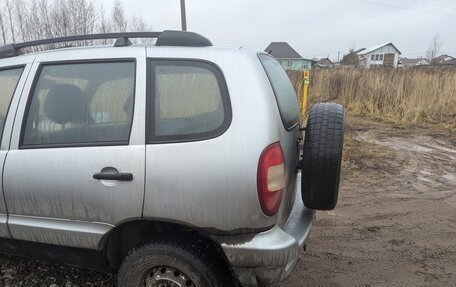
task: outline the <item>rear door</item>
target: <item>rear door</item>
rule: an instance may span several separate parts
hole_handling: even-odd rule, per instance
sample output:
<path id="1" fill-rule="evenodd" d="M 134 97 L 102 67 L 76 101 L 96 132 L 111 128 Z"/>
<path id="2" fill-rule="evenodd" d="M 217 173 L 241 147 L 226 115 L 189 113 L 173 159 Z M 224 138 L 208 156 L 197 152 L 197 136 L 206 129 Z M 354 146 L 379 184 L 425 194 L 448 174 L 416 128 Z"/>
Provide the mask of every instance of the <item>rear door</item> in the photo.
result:
<path id="1" fill-rule="evenodd" d="M 4 191 L 9 213 L 8 227 L 14 239 L 98 250 L 102 237 L 120 222 L 141 217 L 144 193 L 145 151 L 144 139 L 145 85 L 145 50 L 138 48 L 108 48 L 104 51 L 92 49 L 68 53 L 43 54 L 38 56 L 32 69 L 35 80 L 28 82 L 19 106 L 12 137 L 11 148 L 5 163 L 4 180 Z"/>
<path id="2" fill-rule="evenodd" d="M 0 174 L 3 174 L 3 168 L 5 159 L 8 152 L 10 141 L 11 129 L 20 95 L 24 84 L 27 73 L 30 68 L 30 63 L 34 60 L 30 57 L 24 57 L 20 59 L 4 59 L 0 65 L 0 140 L 1 144 L 0 151 Z M 0 238 L 9 238 L 10 236 L 7 227 L 7 210 L 3 194 L 3 185 L 2 178 L 0 175 L 0 187 L 1 194 L 0 199 Z"/>
<path id="3" fill-rule="evenodd" d="M 220 196 L 220 192 L 214 192 L 227 180 L 226 174 L 219 167 L 226 157 L 223 147 L 223 140 L 221 136 L 227 130 L 231 120 L 231 107 L 223 72 L 214 64 L 206 61 L 195 59 L 149 59 L 149 74 L 150 88 L 148 94 L 148 118 L 146 154 L 147 165 L 145 206 L 144 211 L 145 216 L 155 218 L 160 217 L 179 222 L 190 222 L 195 225 L 204 226 L 213 226 L 214 217 L 209 216 L 212 208 L 230 196 L 226 193 Z"/>

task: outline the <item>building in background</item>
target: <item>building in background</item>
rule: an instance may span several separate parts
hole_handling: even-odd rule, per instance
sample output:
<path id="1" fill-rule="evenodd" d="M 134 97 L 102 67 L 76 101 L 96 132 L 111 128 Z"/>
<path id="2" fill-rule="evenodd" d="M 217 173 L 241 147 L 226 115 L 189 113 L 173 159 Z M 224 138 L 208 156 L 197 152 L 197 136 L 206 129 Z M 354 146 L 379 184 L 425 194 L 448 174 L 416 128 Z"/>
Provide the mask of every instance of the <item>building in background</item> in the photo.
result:
<path id="1" fill-rule="evenodd" d="M 271 42 L 268 46 L 264 51 L 276 58 L 280 63 L 285 70 L 291 70 L 295 71 L 304 70 L 310 70 L 315 61 L 309 59 L 305 59 L 299 55 L 299 53 L 294 50 L 288 43 L 284 42 Z"/>
<path id="2" fill-rule="evenodd" d="M 433 64 L 439 66 L 455 66 L 456 64 L 456 58 L 446 54 L 437 57 L 433 60 Z"/>
<path id="3" fill-rule="evenodd" d="M 334 67 L 334 63 L 328 58 L 322 58 L 315 63 L 313 67 L 316 68 L 332 68 Z"/>
<path id="4" fill-rule="evenodd" d="M 386 44 L 380 44 L 363 50 L 357 53 L 359 60 L 359 67 L 370 68 L 382 67 L 393 68 L 397 68 L 399 60 L 399 57 L 401 53 L 391 42 Z"/>
<path id="5" fill-rule="evenodd" d="M 406 58 L 401 58 L 399 61 L 399 67 L 408 68 L 422 66 L 428 66 L 431 64 L 429 60 L 425 58 L 414 58 L 412 59 L 408 58 L 404 57 Z"/>

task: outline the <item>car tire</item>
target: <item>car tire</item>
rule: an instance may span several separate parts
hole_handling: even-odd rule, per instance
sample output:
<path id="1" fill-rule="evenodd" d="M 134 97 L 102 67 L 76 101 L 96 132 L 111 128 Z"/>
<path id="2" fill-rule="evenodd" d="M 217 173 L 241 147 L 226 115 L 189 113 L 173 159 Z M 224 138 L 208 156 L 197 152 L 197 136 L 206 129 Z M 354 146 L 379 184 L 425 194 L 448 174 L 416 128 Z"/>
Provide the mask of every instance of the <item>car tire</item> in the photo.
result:
<path id="1" fill-rule="evenodd" d="M 303 149 L 303 155 L 301 164 L 302 174 L 301 191 L 304 204 L 307 208 L 318 210 L 331 210 L 335 208 L 337 204 L 341 165 L 344 133 L 344 122 L 345 118 L 344 109 L 342 105 L 331 103 L 320 103 L 313 106 L 308 118 Z"/>
<path id="2" fill-rule="evenodd" d="M 193 286 L 204 287 L 235 286 L 233 277 L 226 263 L 221 259 L 220 254 L 212 249 L 208 244 L 201 240 L 197 239 L 191 240 L 192 239 L 183 240 L 181 236 L 177 235 L 175 236 L 167 236 L 142 245 L 132 250 L 123 263 L 118 274 L 118 286 L 126 287 L 149 286 Z M 169 285 L 159 285 L 159 283 L 167 284 Z"/>

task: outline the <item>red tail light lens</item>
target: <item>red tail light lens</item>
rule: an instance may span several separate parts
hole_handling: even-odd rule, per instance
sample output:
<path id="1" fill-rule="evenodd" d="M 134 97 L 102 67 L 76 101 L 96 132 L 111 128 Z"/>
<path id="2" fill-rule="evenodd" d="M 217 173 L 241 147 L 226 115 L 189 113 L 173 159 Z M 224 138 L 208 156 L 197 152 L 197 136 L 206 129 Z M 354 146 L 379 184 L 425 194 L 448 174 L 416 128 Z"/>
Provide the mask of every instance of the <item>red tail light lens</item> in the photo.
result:
<path id="1" fill-rule="evenodd" d="M 278 142 L 267 147 L 262 153 L 259 161 L 257 177 L 257 185 L 260 202 L 263 212 L 268 216 L 273 216 L 278 212 L 283 197 L 285 185 L 285 163 L 282 148 Z"/>

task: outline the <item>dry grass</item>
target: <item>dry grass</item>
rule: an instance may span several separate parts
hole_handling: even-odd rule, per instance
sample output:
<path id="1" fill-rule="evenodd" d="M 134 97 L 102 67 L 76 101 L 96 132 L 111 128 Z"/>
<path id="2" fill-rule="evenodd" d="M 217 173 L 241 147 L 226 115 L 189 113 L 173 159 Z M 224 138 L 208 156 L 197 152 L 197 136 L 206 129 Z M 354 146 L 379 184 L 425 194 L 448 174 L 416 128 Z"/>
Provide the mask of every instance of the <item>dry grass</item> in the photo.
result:
<path id="1" fill-rule="evenodd" d="M 336 101 L 342 103 L 351 115 L 362 116 L 383 121 L 407 124 L 441 124 L 451 127 L 456 127 L 456 69 L 410 69 L 406 70 L 394 69 L 327 69 L 313 70 L 311 74 L 310 103 L 317 102 Z M 288 72 L 291 79 L 299 95 L 301 95 L 302 84 L 303 80 L 301 72 Z"/>

